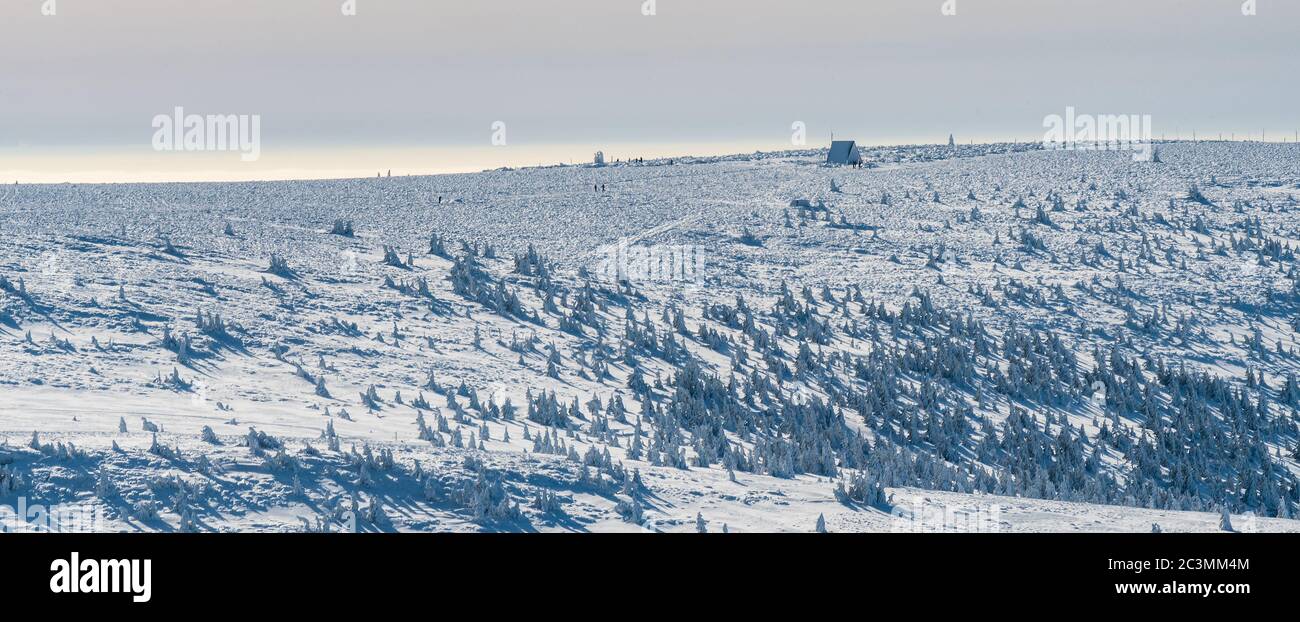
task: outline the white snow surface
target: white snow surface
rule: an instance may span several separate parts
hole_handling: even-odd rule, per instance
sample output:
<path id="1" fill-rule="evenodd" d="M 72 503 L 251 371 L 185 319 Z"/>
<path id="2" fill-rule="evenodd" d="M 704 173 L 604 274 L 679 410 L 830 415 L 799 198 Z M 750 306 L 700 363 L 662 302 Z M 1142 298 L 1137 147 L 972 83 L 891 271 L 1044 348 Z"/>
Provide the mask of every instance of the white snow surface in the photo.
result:
<path id="1" fill-rule="evenodd" d="M 11 492 L 0 486 L 0 522 L 23 496 L 32 504 L 89 503 L 105 510 L 104 530 L 288 531 L 329 522 L 361 531 L 695 531 L 697 514 L 711 531 L 812 531 L 820 515 L 831 532 L 915 530 L 903 517 L 918 504 L 994 517 L 981 530 L 1009 531 L 1215 531 L 1221 530 L 1219 513 L 1165 510 L 889 486 L 894 510 L 841 503 L 833 492 L 840 477 L 729 472 L 720 463 L 684 469 L 626 456 L 639 407 L 626 383 L 632 370 L 614 355 L 606 378 L 596 378 L 589 363 L 606 344 L 617 350 L 626 312 L 613 296 L 602 310 L 610 335 L 567 333 L 511 259 L 532 246 L 554 264 L 553 279 L 573 295 L 613 244 L 662 249 L 692 247 L 705 261 L 701 280 L 633 280 L 637 318 L 680 307 L 693 334 L 705 303 L 733 303 L 739 294 L 757 309 L 771 308 L 785 282 L 796 295 L 805 287 L 843 297 L 850 287 L 895 311 L 924 290 L 937 307 L 969 313 L 997 336 L 1012 322 L 1061 336 L 1089 370 L 1095 345 L 1108 352 L 1119 336 L 1130 355 L 1163 357 L 1236 382 L 1254 369 L 1275 389 L 1297 369 L 1295 309 L 1273 303 L 1293 288 L 1286 261 L 1263 263 L 1255 252 L 1211 251 L 1244 235 L 1241 223 L 1258 218 L 1267 237 L 1294 248 L 1300 238 L 1300 145 L 1205 142 L 1160 144 L 1160 163 L 1136 162 L 1124 152 L 1052 152 L 1021 144 L 866 149 L 872 169 L 826 168 L 818 151 L 675 159 L 601 167 L 565 166 L 440 176 L 298 182 L 0 186 L 0 274 L 9 285 L 0 297 L 0 464 L 22 479 Z M 629 494 L 562 454 L 537 453 L 531 437 L 549 429 L 524 418 L 528 392 L 555 391 L 563 405 L 622 397 L 630 417 L 600 434 L 588 417 L 555 434 L 580 457 L 595 447 L 644 481 L 640 522 L 619 513 Z M 450 255 L 462 255 L 461 241 L 493 247 L 496 257 L 479 259 L 494 281 L 506 282 L 544 325 L 497 313 L 452 291 L 452 260 L 428 253 L 430 234 L 443 236 Z M 471 387 L 482 402 L 511 400 L 520 413 L 513 422 L 469 408 L 457 423 L 445 396 L 426 388 L 430 372 L 442 387 Z M 1063 407 L 1042 407 L 1093 437 L 1109 416 L 1088 394 Z M 437 412 L 466 438 L 490 431 L 480 450 L 421 440 L 417 414 L 433 426 Z M 1158 311 L 1169 319 L 1195 316 L 1194 338 L 1181 338 L 1168 328 L 1144 332 L 1131 321 Z M 727 377 L 731 358 L 690 337 L 682 341 L 708 372 Z M 504 517 L 455 492 L 462 487 L 493 496 L 493 479 L 517 512 Z M 1238 530 L 1300 531 L 1297 521 L 1233 513 Z M 1296 472 L 1294 438 L 1283 433 L 1265 442 L 1286 470 Z M 650 355 L 640 358 L 647 380 L 668 379 L 679 365 Z M 871 343 L 838 335 L 819 352 L 870 352 Z M 999 421 L 1007 416 L 1009 400 L 991 395 L 975 411 Z M 219 313 L 230 337 L 202 333 L 198 313 Z M 781 386 L 792 395 L 825 397 L 821 384 L 791 380 Z M 164 344 L 164 334 L 193 338 L 186 358 Z M 1099 244 L 1130 264 L 1084 260 Z M 1029 253 L 1016 236 L 1029 229 L 1046 249 Z M 559 378 L 547 377 L 548 343 L 559 352 Z M 267 271 L 272 254 L 286 259 L 291 276 Z M 250 427 L 272 439 L 270 447 L 248 447 Z M 353 237 L 329 233 L 339 219 L 354 223 Z M 395 288 L 423 277 L 428 296 Z M 373 385 L 381 407 L 367 408 L 360 396 Z M 826 206 L 801 217 L 795 198 Z M 1214 205 L 1185 200 L 1194 183 Z M 1121 469 L 1131 457 L 1110 451 L 1105 463 Z M 1277 356 L 1251 349 L 1255 330 Z M 1295 409 L 1274 403 L 1273 415 L 1294 421 Z M 309 377 L 324 377 L 330 397 L 318 395 Z M 1116 292 L 1131 292 L 1132 315 L 1117 301 Z M 844 410 L 849 427 L 867 429 L 855 412 Z M 338 451 L 322 435 L 329 424 L 338 433 Z M 385 245 L 398 255 L 402 268 L 385 263 Z M 537 501 L 542 494 L 555 494 L 559 511 Z M 1060 194 L 1065 209 L 1052 210 L 1048 192 Z M 1052 224 L 1033 222 L 1041 205 Z M 534 335 L 534 348 L 510 349 Z"/>

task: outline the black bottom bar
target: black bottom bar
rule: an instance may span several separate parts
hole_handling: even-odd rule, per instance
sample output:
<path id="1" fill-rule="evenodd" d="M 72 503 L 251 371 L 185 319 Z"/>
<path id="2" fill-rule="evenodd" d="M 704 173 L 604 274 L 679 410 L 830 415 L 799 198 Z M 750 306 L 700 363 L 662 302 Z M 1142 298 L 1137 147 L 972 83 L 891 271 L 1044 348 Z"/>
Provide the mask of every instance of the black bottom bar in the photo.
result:
<path id="1" fill-rule="evenodd" d="M 795 599 L 816 608 L 831 606 L 838 599 L 916 603 L 925 610 L 983 611 L 1003 605 L 1058 607 L 1067 602 L 1071 611 L 1131 606 L 1226 609 L 1293 602 L 1296 536 L 1256 534 L 1070 535 L 659 535 L 220 535 L 156 535 L 0 534 L 0 582 L 10 602 L 64 609 L 186 611 L 204 603 L 219 603 L 237 616 L 246 602 L 257 611 L 329 609 L 336 606 L 429 607 L 430 599 L 487 597 L 486 603 L 552 601 L 561 593 L 572 608 L 586 602 L 573 595 L 606 595 L 627 605 L 667 597 L 690 609 L 673 594 L 685 593 L 762 610 L 770 600 Z M 123 567 L 98 560 L 147 560 L 150 567 L 147 603 L 127 579 L 118 593 L 53 592 L 97 569 L 100 580 Z M 80 567 L 71 573 L 74 552 Z"/>

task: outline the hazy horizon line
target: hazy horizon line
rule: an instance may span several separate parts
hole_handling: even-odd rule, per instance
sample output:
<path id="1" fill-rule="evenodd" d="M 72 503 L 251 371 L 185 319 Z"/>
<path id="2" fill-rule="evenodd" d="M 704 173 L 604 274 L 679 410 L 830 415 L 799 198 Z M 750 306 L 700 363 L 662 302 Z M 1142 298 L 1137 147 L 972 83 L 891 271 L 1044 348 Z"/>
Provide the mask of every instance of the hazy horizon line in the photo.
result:
<path id="1" fill-rule="evenodd" d="M 604 148 L 582 145 L 539 145 L 484 147 L 462 146 L 432 147 L 314 147 L 267 153 L 275 159 L 316 160 L 350 157 L 371 162 L 365 166 L 285 166 L 240 168 L 237 156 L 233 168 L 219 168 L 230 165 L 231 154 L 210 152 L 160 153 L 133 147 L 118 150 L 102 148 L 79 149 L 68 147 L 44 148 L 47 152 L 77 151 L 79 155 L 36 154 L 35 160 L 53 158 L 74 161 L 120 161 L 125 157 L 147 162 L 181 158 L 207 168 L 186 168 L 181 170 L 79 167 L 52 172 L 38 168 L 5 168 L 9 160 L 29 161 L 32 155 L 8 155 L 10 149 L 0 148 L 0 185 L 102 185 L 294 182 L 371 179 L 378 177 L 428 177 L 485 173 L 493 171 L 592 165 L 596 151 L 604 151 L 607 166 L 639 158 L 651 161 L 690 158 L 716 158 L 755 154 L 796 153 L 829 149 L 829 142 L 804 145 L 780 145 L 759 141 L 726 142 L 612 143 Z M 1152 143 L 1199 142 L 1227 142 L 1289 144 L 1297 142 L 1286 134 L 1279 140 L 1217 137 L 1217 133 L 1195 138 L 1152 138 Z M 944 146 L 948 141 L 928 142 L 910 138 L 856 143 L 866 148 Z M 1020 143 L 1043 143 L 1042 138 L 1005 137 L 1001 138 L 984 137 L 955 142 L 960 146 Z M 470 154 L 453 165 L 428 163 L 456 152 Z M 387 158 L 398 165 L 375 168 L 376 158 Z M 518 155 L 506 158 L 485 157 L 485 153 Z"/>

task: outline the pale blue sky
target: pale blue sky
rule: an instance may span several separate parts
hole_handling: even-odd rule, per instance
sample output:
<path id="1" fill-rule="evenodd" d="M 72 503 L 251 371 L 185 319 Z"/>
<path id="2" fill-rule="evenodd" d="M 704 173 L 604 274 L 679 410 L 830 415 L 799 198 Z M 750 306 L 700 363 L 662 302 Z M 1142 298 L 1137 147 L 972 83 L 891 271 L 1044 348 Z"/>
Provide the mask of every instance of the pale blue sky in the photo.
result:
<path id="1" fill-rule="evenodd" d="M 943 141 L 951 131 L 960 141 L 1041 137 L 1043 117 L 1073 106 L 1083 114 L 1151 114 L 1156 134 L 1269 131 L 1276 141 L 1300 128 L 1300 91 L 1293 68 L 1300 55 L 1300 1 L 1258 0 L 1256 17 L 1241 15 L 1242 0 L 956 0 L 957 16 L 941 16 L 942 0 L 657 0 L 657 16 L 642 16 L 642 0 L 356 0 L 357 16 L 342 16 L 339 0 L 56 0 L 57 16 L 41 16 L 42 0 L 2 0 L 0 18 L 0 171 L 85 178 L 87 169 L 125 170 L 147 165 L 117 155 L 149 150 L 152 117 L 180 105 L 197 114 L 261 114 L 263 162 L 175 160 L 156 164 L 160 176 L 173 166 L 265 176 L 267 167 L 345 170 L 372 167 L 372 162 L 289 166 L 274 156 L 314 149 L 438 150 L 437 162 L 398 158 L 394 173 L 465 169 L 472 164 L 534 164 L 543 157 L 586 158 L 597 147 L 638 143 L 788 148 L 792 121 L 807 123 L 810 144 L 823 143 L 830 131 L 869 143 Z M 488 146 L 493 120 L 507 122 L 509 145 L 456 163 L 455 148 Z"/>

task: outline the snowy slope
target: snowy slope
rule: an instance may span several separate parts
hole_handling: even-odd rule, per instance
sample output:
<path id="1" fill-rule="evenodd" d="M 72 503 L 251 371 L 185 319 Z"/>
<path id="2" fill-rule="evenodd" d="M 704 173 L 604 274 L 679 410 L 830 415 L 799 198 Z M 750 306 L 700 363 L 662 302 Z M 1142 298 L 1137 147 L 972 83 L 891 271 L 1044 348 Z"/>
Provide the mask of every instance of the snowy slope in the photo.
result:
<path id="1" fill-rule="evenodd" d="M 1161 145 L 1161 162 L 1133 162 L 1126 152 L 1044 152 L 1023 144 L 868 150 L 874 169 L 826 168 L 815 152 L 654 161 L 641 165 L 503 170 L 471 175 L 277 183 L 14 186 L 0 188 L 0 290 L 0 509 L 22 496 L 48 504 L 87 501 L 105 507 L 110 529 L 296 529 L 349 515 L 358 530 L 694 530 L 697 512 L 711 530 L 811 530 L 820 514 L 831 531 L 897 529 L 919 495 L 951 508 L 997 508 L 997 530 L 1215 530 L 1223 507 L 1258 530 L 1293 530 L 1297 499 L 1296 248 L 1300 146 L 1275 144 L 1177 143 Z M 682 278 L 630 264 L 629 283 L 603 277 L 621 242 L 639 256 L 702 259 L 702 272 Z"/>

